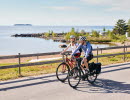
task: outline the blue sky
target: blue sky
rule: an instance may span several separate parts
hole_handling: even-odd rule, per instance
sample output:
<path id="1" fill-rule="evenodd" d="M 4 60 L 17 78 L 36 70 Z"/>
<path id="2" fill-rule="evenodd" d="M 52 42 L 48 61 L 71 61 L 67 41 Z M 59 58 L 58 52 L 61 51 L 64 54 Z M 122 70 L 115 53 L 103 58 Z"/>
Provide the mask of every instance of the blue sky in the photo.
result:
<path id="1" fill-rule="evenodd" d="M 39 25 L 114 25 L 118 19 L 123 19 L 127 21 L 129 18 L 130 20 L 130 5 L 129 7 L 130 1 L 128 0 L 0 0 L 0 25 L 8 25 L 19 24 L 19 23 L 23 24 L 30 23 L 28 24 Z"/>

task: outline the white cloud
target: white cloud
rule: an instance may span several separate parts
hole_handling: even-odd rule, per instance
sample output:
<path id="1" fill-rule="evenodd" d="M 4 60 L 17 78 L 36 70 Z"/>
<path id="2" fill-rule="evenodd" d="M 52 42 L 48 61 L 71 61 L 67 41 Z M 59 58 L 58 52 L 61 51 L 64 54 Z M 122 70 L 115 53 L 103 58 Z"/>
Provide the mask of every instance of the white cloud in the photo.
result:
<path id="1" fill-rule="evenodd" d="M 113 0 L 79 0 L 82 2 L 89 4 L 96 5 L 108 4 Z"/>
<path id="2" fill-rule="evenodd" d="M 129 3 L 130 5 L 130 0 L 81 0 L 79 1 L 83 2 L 87 4 L 96 5 L 103 6 L 107 6 L 107 9 L 106 7 L 105 11 L 109 11 L 109 12 L 113 11 L 117 11 L 130 12 L 130 7 Z"/>
<path id="3" fill-rule="evenodd" d="M 79 10 L 79 8 L 78 7 L 66 6 L 50 6 L 46 7 L 42 7 L 44 8 L 56 10 Z"/>

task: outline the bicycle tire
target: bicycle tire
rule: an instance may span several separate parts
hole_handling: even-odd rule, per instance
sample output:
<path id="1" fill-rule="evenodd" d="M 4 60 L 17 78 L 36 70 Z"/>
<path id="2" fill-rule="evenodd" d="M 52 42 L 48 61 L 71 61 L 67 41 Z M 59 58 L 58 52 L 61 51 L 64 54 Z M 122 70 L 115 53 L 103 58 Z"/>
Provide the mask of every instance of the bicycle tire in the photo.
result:
<path id="1" fill-rule="evenodd" d="M 80 70 L 77 67 L 74 68 L 69 72 L 69 74 L 68 74 L 68 82 L 69 84 L 72 88 L 76 88 L 80 82 L 81 79 L 81 73 Z M 72 83 L 72 82 L 74 82 Z M 76 75 L 76 76 L 75 75 Z M 76 80 L 77 80 L 77 81 Z M 73 84 L 74 83 L 74 84 Z"/>
<path id="2" fill-rule="evenodd" d="M 56 70 L 56 76 L 59 81 L 64 82 L 66 81 L 64 80 L 66 80 L 68 76 L 68 71 L 69 73 L 70 69 L 68 65 L 69 64 L 67 64 L 63 62 L 64 63 L 59 64 Z M 66 69 L 66 73 L 64 73 L 60 70 L 62 70 L 63 66 L 65 66 L 67 70 Z"/>

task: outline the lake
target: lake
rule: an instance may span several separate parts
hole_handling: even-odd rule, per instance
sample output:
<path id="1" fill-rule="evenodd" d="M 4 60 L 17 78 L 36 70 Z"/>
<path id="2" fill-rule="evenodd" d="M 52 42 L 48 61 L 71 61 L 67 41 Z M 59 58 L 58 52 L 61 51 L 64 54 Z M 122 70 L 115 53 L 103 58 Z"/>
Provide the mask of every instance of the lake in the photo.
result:
<path id="1" fill-rule="evenodd" d="M 60 42 L 53 42 L 53 40 L 47 40 L 39 38 L 28 38 L 22 37 L 15 38 L 17 37 L 11 37 L 11 35 L 16 34 L 36 33 L 40 33 L 47 32 L 50 30 L 54 30 L 52 31 L 56 33 L 66 32 L 70 31 L 72 27 L 74 27 L 76 31 L 81 31 L 82 29 L 88 32 L 90 32 L 92 30 L 102 31 L 104 27 L 107 29 L 105 30 L 112 30 L 113 26 L 4 26 L 0 26 L 0 55 L 15 55 L 19 53 L 24 54 L 38 53 L 53 52 L 61 51 L 63 49 L 59 48 L 60 43 L 61 44 L 64 44 Z M 96 48 L 98 46 L 99 48 L 104 47 L 108 47 L 111 45 L 107 44 L 92 44 L 93 48 Z"/>

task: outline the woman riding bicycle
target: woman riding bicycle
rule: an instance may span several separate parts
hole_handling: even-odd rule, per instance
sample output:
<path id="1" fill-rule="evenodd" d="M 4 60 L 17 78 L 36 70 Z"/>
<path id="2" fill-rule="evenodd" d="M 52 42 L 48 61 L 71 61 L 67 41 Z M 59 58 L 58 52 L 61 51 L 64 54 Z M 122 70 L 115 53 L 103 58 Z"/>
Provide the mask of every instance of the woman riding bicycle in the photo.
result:
<path id="1" fill-rule="evenodd" d="M 72 54 L 78 46 L 80 44 L 76 43 L 76 37 L 73 35 L 71 35 L 70 38 L 70 42 L 66 49 L 61 52 L 61 54 L 62 54 L 68 50 L 70 47 L 72 51 Z M 75 53 L 75 55 L 74 53 L 75 58 L 79 58 L 81 54 L 81 49 L 77 50 Z"/>
<path id="2" fill-rule="evenodd" d="M 81 65 L 86 67 L 88 70 L 88 63 L 93 57 L 92 48 L 91 44 L 87 41 L 86 37 L 82 36 L 79 38 L 80 45 L 79 43 L 79 45 L 72 54 L 71 57 L 72 55 L 71 59 L 77 51 L 81 48 L 84 52 L 84 56 L 81 62 Z"/>

